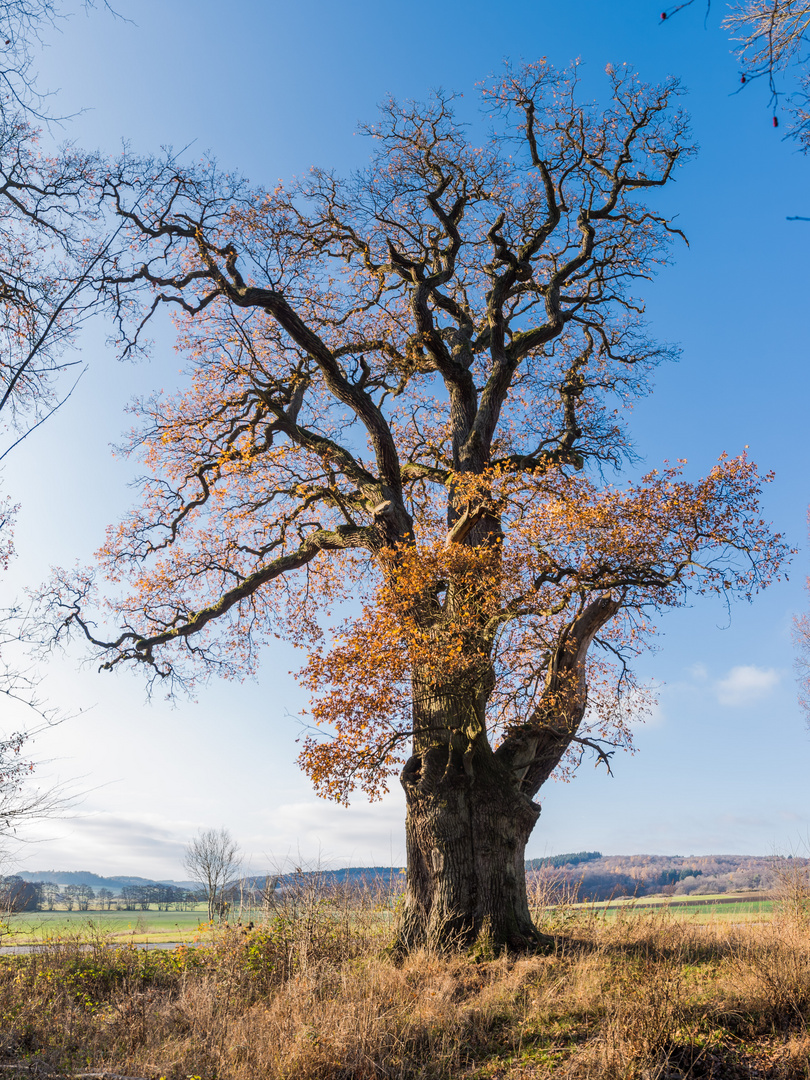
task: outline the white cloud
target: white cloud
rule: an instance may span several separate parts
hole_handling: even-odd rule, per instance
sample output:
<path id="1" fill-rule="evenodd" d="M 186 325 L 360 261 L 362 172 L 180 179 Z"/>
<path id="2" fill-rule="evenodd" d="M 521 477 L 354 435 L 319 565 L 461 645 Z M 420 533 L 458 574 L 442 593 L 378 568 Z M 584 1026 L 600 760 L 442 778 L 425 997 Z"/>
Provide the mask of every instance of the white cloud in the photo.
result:
<path id="1" fill-rule="evenodd" d="M 295 865 L 333 869 L 347 865 L 402 866 L 405 859 L 404 827 L 405 817 L 404 794 L 397 783 L 389 794 L 375 804 L 358 797 L 349 809 L 314 797 L 270 807 L 256 815 L 237 815 L 226 824 L 244 853 L 246 872 L 257 873 L 289 869 Z M 146 812 L 117 813 L 92 811 L 65 819 L 34 824 L 28 830 L 29 843 L 8 852 L 8 868 L 0 859 L 0 872 L 56 870 L 88 870 L 104 875 L 134 874 L 139 876 L 183 880 L 188 877 L 182 865 L 186 845 L 200 822 L 172 815 Z M 218 826 L 222 818 L 208 817 L 201 824 Z"/>
<path id="2" fill-rule="evenodd" d="M 705 664 L 699 662 L 692 665 L 688 670 L 689 673 L 696 682 L 705 683 L 708 679 L 709 675 L 708 670 Z"/>
<path id="3" fill-rule="evenodd" d="M 251 838 L 257 863 L 268 860 L 274 867 L 292 862 L 303 862 L 328 868 L 344 865 L 403 865 L 404 856 L 404 828 L 405 816 L 404 795 L 397 783 L 379 802 L 370 803 L 361 798 L 355 799 L 349 809 L 316 798 L 280 805 L 268 814 L 267 830 L 262 835 Z"/>
<path id="4" fill-rule="evenodd" d="M 765 698 L 778 684 L 783 674 L 774 668 L 760 668 L 753 665 L 742 665 L 731 668 L 727 676 L 715 683 L 715 694 L 720 705 L 739 707 L 753 704 Z"/>
<path id="5" fill-rule="evenodd" d="M 27 830 L 27 842 L 14 850 L 14 859 L 18 869 L 27 872 L 50 870 L 87 870 L 104 875 L 129 874 L 148 877 L 180 879 L 186 877 L 182 864 L 186 842 L 195 830 L 191 823 L 167 822 L 155 813 L 129 814 L 90 812 L 76 814 L 59 820 L 34 823 Z"/>

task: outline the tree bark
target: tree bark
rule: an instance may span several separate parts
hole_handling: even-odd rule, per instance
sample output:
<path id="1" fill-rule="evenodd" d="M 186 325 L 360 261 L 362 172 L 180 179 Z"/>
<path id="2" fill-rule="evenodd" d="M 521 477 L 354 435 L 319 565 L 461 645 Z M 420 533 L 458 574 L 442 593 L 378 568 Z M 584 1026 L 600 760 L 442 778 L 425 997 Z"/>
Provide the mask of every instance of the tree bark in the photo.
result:
<path id="1" fill-rule="evenodd" d="M 541 808 L 522 793 L 482 739 L 466 755 L 451 745 L 436 745 L 412 756 L 400 776 L 407 802 L 406 830 L 408 869 L 405 901 L 398 934 L 398 946 L 403 952 L 422 947 L 440 949 L 490 942 L 495 949 L 521 950 L 538 946 L 544 940 L 533 925 L 528 905 L 525 875 L 525 847 Z"/>
<path id="2" fill-rule="evenodd" d="M 396 945 L 403 953 L 417 948 L 442 949 L 488 943 L 495 949 L 524 950 L 550 942 L 535 928 L 529 911 L 525 875 L 525 847 L 541 811 L 532 798 L 553 771 L 576 736 L 587 706 L 586 655 L 596 633 L 618 610 L 618 601 L 606 595 L 589 603 L 565 629 L 550 660 L 543 699 L 526 725 L 509 733 L 494 752 L 486 735 L 486 709 L 493 681 L 491 669 L 484 665 L 465 683 L 438 687 L 427 670 L 414 672 L 414 752 L 400 775 L 406 798 L 407 877 L 405 898 Z"/>

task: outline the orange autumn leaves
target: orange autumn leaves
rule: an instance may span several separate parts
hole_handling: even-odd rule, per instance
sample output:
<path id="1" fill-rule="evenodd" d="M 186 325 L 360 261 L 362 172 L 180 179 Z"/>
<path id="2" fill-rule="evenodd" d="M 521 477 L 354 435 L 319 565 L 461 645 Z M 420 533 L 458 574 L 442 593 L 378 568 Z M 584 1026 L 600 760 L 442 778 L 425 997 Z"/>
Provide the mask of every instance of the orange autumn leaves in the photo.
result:
<path id="1" fill-rule="evenodd" d="M 603 482 L 602 469 L 623 467 L 629 457 L 624 415 L 669 349 L 650 340 L 634 290 L 666 257 L 677 226 L 645 196 L 666 186 L 693 152 L 675 81 L 645 87 L 629 69 L 609 72 L 611 103 L 604 109 L 577 100 L 577 71 L 557 75 L 543 62 L 509 70 L 485 95 L 498 124 L 481 149 L 471 144 L 452 95 L 383 107 L 368 168 L 344 180 L 324 169 L 271 192 L 252 188 L 207 161 L 192 168 L 125 157 L 111 173 L 100 198 L 119 220 L 131 254 L 106 267 L 104 286 L 130 353 L 150 318 L 167 303 L 180 314 L 178 345 L 192 363 L 186 390 L 137 403 L 132 448 L 146 463 L 139 507 L 110 533 L 99 557 L 101 573 L 124 589 L 124 596 L 99 595 L 111 632 L 96 618 L 92 574 L 58 575 L 43 599 L 56 641 L 78 634 L 106 669 L 139 664 L 151 680 L 187 688 L 212 672 L 236 678 L 255 673 L 262 648 L 280 636 L 308 651 L 304 680 L 317 730 L 304 743 L 301 761 L 322 793 L 345 802 L 355 787 L 377 796 L 408 750 L 499 746 L 500 760 L 535 753 L 520 781 L 530 798 L 569 747 L 582 750 L 589 737 L 627 745 L 629 716 L 642 697 L 623 668 L 644 645 L 656 610 L 681 603 L 689 592 L 750 595 L 776 574 L 786 548 L 757 515 L 761 481 L 747 459 L 722 460 L 704 481 L 688 482 L 677 466 L 620 487 Z"/>
<path id="2" fill-rule="evenodd" d="M 603 630 L 597 651 L 589 657 L 590 727 L 598 738 L 629 746 L 631 711 L 643 711 L 649 694 L 635 686 L 617 658 L 629 658 L 643 648 L 650 632 L 649 613 L 681 603 L 688 593 L 752 593 L 772 581 L 787 551 L 782 536 L 772 535 L 757 511 L 762 479 L 745 455 L 720 461 L 705 479 L 692 484 L 682 478 L 682 465 L 646 475 L 635 485 L 599 488 L 593 481 L 557 470 L 517 475 L 504 474 L 455 480 L 455 498 L 486 499 L 499 513 L 504 536 L 479 546 L 445 541 L 437 520 L 406 549 L 380 558 L 376 592 L 367 596 L 360 616 L 347 621 L 329 644 L 313 650 L 303 672 L 304 683 L 314 696 L 312 718 L 330 737 L 308 736 L 300 760 L 321 794 L 346 802 L 355 785 L 374 798 L 401 764 L 412 732 L 412 677 L 416 670 L 441 693 L 455 686 L 470 687 L 495 675 L 486 719 L 491 740 L 529 721 L 540 707 L 552 713 L 565 707 L 548 690 L 547 667 L 567 624 L 596 596 L 609 595 L 621 601 L 619 612 Z M 624 701 L 616 701 L 618 674 L 624 678 Z"/>

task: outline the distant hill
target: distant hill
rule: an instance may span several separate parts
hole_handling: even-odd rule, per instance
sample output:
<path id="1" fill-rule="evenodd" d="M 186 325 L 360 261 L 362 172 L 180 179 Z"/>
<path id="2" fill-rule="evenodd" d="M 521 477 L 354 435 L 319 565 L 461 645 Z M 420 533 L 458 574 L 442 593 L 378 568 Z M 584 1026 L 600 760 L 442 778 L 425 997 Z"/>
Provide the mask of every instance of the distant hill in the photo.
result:
<path id="1" fill-rule="evenodd" d="M 777 888 L 785 878 L 786 867 L 790 867 L 810 877 L 810 859 L 796 857 L 717 855 L 682 857 L 678 856 L 632 855 L 628 856 L 603 856 L 576 861 L 569 856 L 562 856 L 538 866 L 528 864 L 530 886 L 539 885 L 551 894 L 577 896 L 579 900 L 603 900 L 615 897 L 637 897 L 660 894 L 680 897 L 752 891 L 767 891 Z M 567 858 L 568 862 L 560 864 L 561 858 Z M 532 864 L 543 860 L 531 860 Z"/>
<path id="2" fill-rule="evenodd" d="M 184 889 L 198 889 L 200 884 L 190 881 L 180 881 L 168 879 L 154 879 L 135 876 L 124 876 L 106 877 L 87 871 L 66 871 L 51 870 L 47 871 L 18 871 L 17 876 L 28 882 L 51 883 L 62 886 L 70 884 L 91 886 L 93 889 L 106 888 L 118 895 L 123 887 L 161 884 L 173 886 Z"/>
<path id="3" fill-rule="evenodd" d="M 243 880 L 245 887 L 261 892 L 274 882 L 273 887 L 282 890 L 301 888 L 333 887 L 343 885 L 360 888 L 367 887 L 388 888 L 405 874 L 405 868 L 372 866 L 370 867 L 349 867 L 332 870 L 311 870 L 301 869 L 278 875 L 261 875 L 249 876 Z"/>
<path id="4" fill-rule="evenodd" d="M 667 856 L 647 855 L 605 856 L 595 850 L 531 859 L 525 862 L 530 884 L 545 882 L 543 887 L 563 891 L 569 896 L 575 890 L 581 900 L 607 899 L 614 896 L 641 896 L 659 894 L 683 896 L 755 890 L 769 890 L 776 887 L 785 860 L 777 856 Z M 279 889 L 338 885 L 387 887 L 401 879 L 405 868 L 384 866 L 357 866 L 335 869 L 299 869 L 279 875 L 276 885 Z M 121 875 L 107 877 L 87 871 L 20 871 L 17 876 L 28 882 L 51 882 L 63 887 L 68 884 L 89 885 L 95 890 L 106 888 L 118 896 L 126 886 L 171 885 L 182 889 L 197 890 L 200 886 L 195 882 Z M 271 883 L 264 875 L 252 875 L 246 879 L 246 886 L 261 892 Z M 810 860 L 797 858 L 793 865 L 801 864 L 810 876 Z"/>
<path id="5" fill-rule="evenodd" d="M 322 879 L 326 882 L 338 883 L 349 882 L 372 882 L 381 880 L 386 882 L 405 872 L 404 868 L 398 867 L 366 866 L 368 867 L 349 867 L 332 870 L 318 870 L 310 871 L 304 870 L 280 875 L 279 880 L 280 885 L 291 882 L 298 878 L 307 878 Z"/>
<path id="6" fill-rule="evenodd" d="M 167 879 L 155 879 L 137 876 L 118 875 L 114 876 L 102 876 L 89 871 L 70 871 L 49 870 L 45 871 L 19 871 L 16 876 L 27 882 L 36 883 L 52 883 L 63 887 L 69 884 L 90 886 L 95 890 L 106 888 L 117 895 L 126 887 L 162 884 L 195 891 L 201 887 L 198 882 Z M 300 880 L 317 881 L 335 884 L 349 882 L 358 884 L 389 880 L 404 872 L 404 868 L 372 867 L 349 867 L 332 870 L 311 870 L 303 869 L 280 875 L 279 885 L 288 885 Z M 266 880 L 265 875 L 251 875 L 246 880 L 246 884 L 260 889 L 264 887 Z"/>
<path id="7" fill-rule="evenodd" d="M 526 870 L 537 870 L 547 866 L 556 867 L 563 867 L 567 865 L 577 865 L 582 863 L 600 859 L 603 857 L 601 852 L 596 851 L 571 853 L 526 860 Z"/>

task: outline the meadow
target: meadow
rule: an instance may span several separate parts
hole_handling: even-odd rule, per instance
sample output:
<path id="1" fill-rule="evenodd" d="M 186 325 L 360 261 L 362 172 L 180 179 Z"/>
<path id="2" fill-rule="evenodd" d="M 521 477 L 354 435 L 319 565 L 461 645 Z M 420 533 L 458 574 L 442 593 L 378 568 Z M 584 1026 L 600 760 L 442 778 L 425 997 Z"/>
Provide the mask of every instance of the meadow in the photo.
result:
<path id="1" fill-rule="evenodd" d="M 611 919 L 623 912 L 629 911 L 667 911 L 672 918 L 702 923 L 717 922 L 741 922 L 758 921 L 773 915 L 775 908 L 775 900 L 771 894 L 750 892 L 737 894 L 708 894 L 688 899 L 650 896 L 639 899 L 626 898 L 575 905 Z"/>
<path id="2" fill-rule="evenodd" d="M 73 911 L 57 910 L 45 912 L 19 913 L 5 919 L 0 936 L 0 946 L 78 937 L 87 938 L 99 935 L 108 941 L 120 943 L 169 942 L 188 942 L 193 940 L 207 923 L 207 909 L 205 904 L 197 904 L 192 911 L 159 911 L 154 908 L 138 911 Z"/>
<path id="3" fill-rule="evenodd" d="M 4 947 L 42 943 L 62 944 L 71 941 L 103 940 L 108 944 L 199 944 L 215 940 L 219 929 L 208 925 L 206 904 L 197 904 L 189 911 L 160 911 L 154 906 L 138 911 L 99 910 L 77 911 L 57 910 L 45 912 L 21 913 L 8 917 L 0 924 L 0 951 Z M 664 897 L 622 898 L 609 901 L 584 903 L 568 902 L 563 906 L 567 911 L 586 913 L 609 920 L 625 916 L 629 912 L 666 910 L 671 918 L 699 923 L 720 922 L 742 923 L 767 918 L 774 912 L 774 901 L 769 893 L 750 893 L 707 895 L 690 899 Z M 239 926 L 261 923 L 267 919 L 267 912 L 260 909 L 245 908 L 237 913 L 234 920 Z M 381 929 L 390 926 L 392 913 L 390 904 L 377 905 Z M 557 913 L 563 909 L 559 903 L 544 904 L 542 895 L 535 906 Z"/>
<path id="4" fill-rule="evenodd" d="M 675 1080 L 679 1078 L 806 1080 L 810 1075 L 810 908 L 775 899 L 770 911 L 749 912 L 750 921 L 714 917 L 698 922 L 674 905 L 578 905 L 537 896 L 536 921 L 555 943 L 545 954 L 509 956 L 481 946 L 473 953 L 391 955 L 391 897 L 334 888 L 290 895 L 258 924 L 215 928 L 197 946 L 149 951 L 105 937 L 96 921 L 85 936 L 75 932 L 25 955 L 0 957 L 0 1062 L 7 1077 L 115 1075 L 148 1080 L 342 1080 L 511 1080 L 552 1077 L 568 1080 Z"/>

